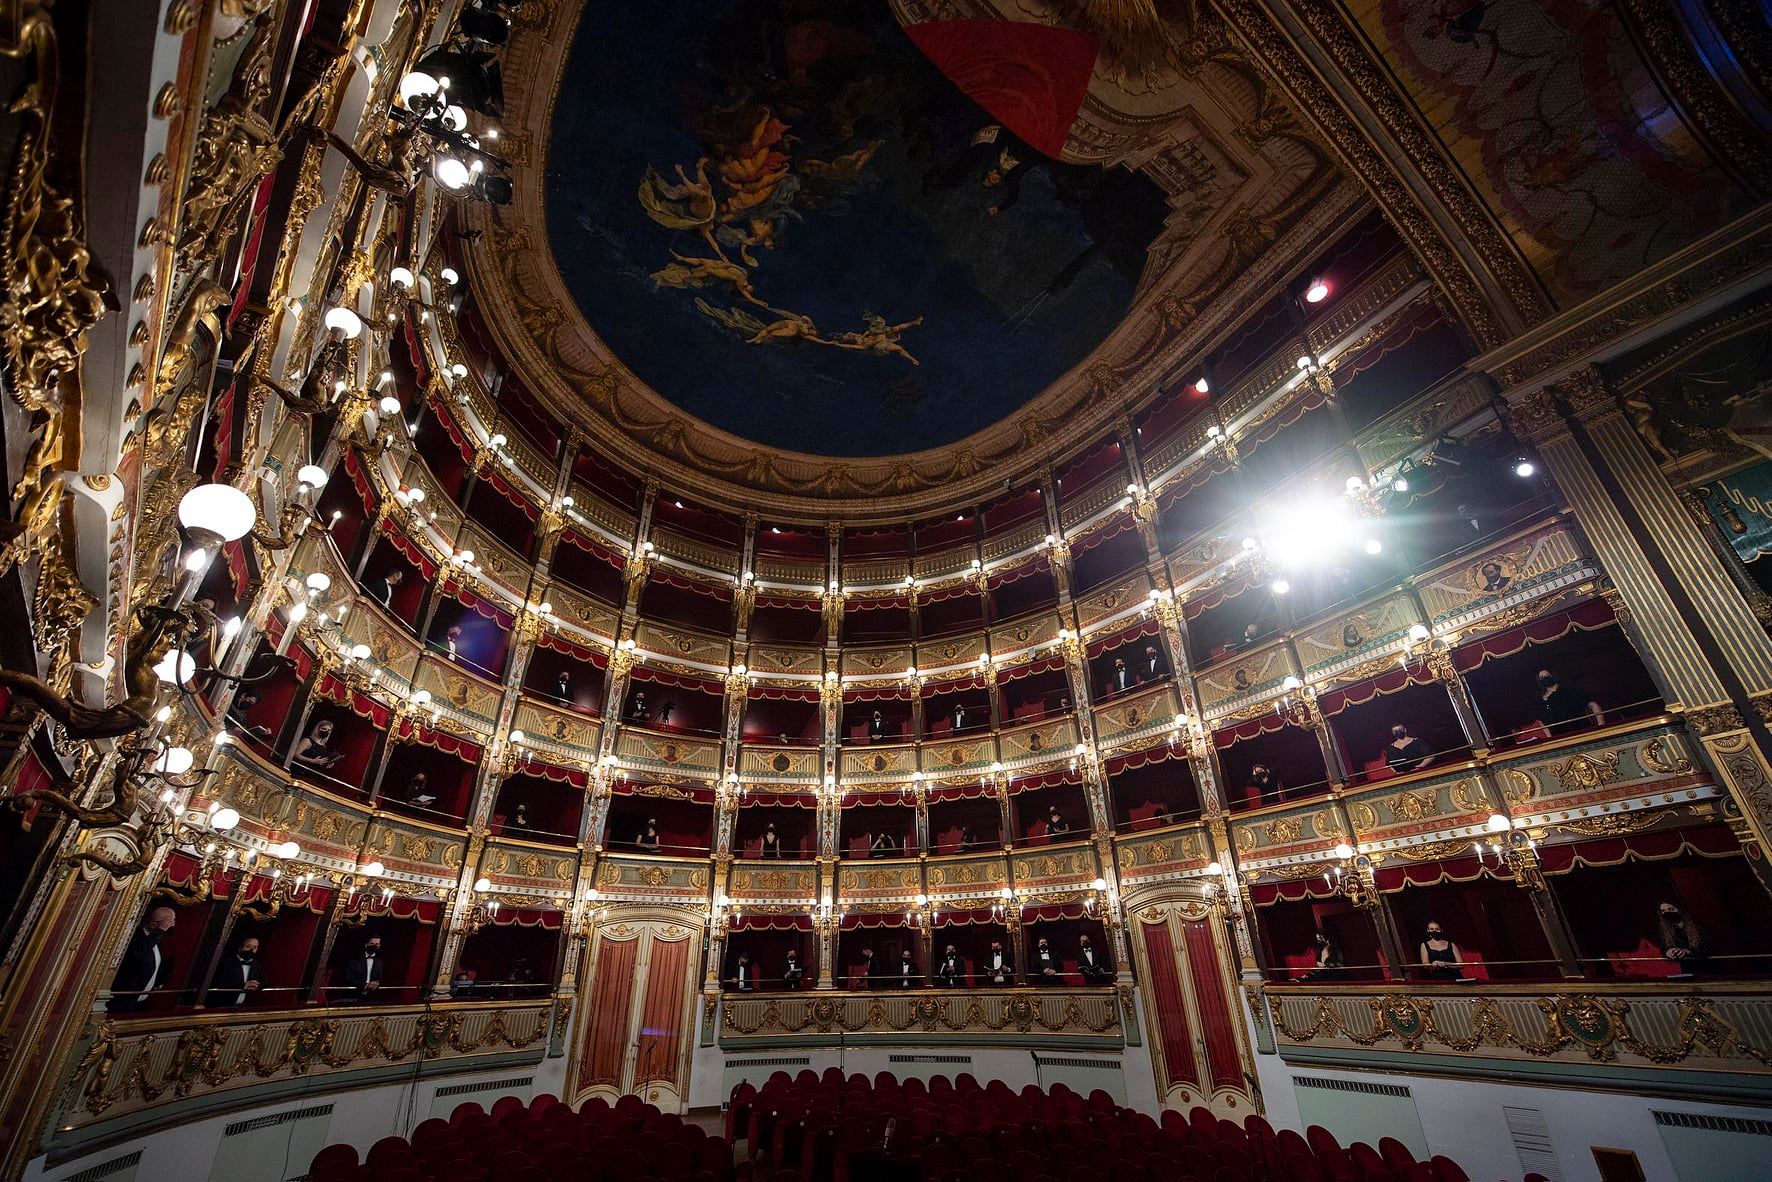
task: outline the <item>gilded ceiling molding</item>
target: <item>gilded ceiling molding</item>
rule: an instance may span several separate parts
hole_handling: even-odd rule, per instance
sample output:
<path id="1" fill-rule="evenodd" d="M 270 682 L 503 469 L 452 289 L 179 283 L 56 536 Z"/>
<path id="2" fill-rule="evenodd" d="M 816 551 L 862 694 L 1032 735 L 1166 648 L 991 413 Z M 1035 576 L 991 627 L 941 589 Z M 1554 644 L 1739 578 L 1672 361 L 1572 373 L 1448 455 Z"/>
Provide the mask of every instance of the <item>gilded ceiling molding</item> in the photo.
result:
<path id="1" fill-rule="evenodd" d="M 1697 133 L 1708 143 L 1712 157 L 1746 189 L 1763 198 L 1772 192 L 1772 152 L 1767 151 L 1767 138 L 1732 102 L 1726 90 L 1703 62 L 1672 6 L 1664 0 L 1622 0 L 1620 7 L 1629 18 L 1624 25 L 1643 56 Z"/>
<path id="2" fill-rule="evenodd" d="M 1235 167 L 1225 187 L 1204 194 L 1218 203 L 1190 207 L 1199 218 L 1179 217 L 1174 242 L 1154 248 L 1147 279 L 1127 317 L 1084 362 L 1004 420 L 955 444 L 906 455 L 839 459 L 765 447 L 715 429 L 685 413 L 636 378 L 586 324 L 560 274 L 546 237 L 541 184 L 553 108 L 583 4 L 560 3 L 519 24 L 506 55 L 508 140 L 524 149 L 514 205 L 463 211 L 475 236 L 465 245 L 468 276 L 493 337 L 534 391 L 593 445 L 655 478 L 694 488 L 711 500 L 787 514 L 896 516 L 966 503 L 1051 463 L 1159 393 L 1159 383 L 1232 327 L 1239 312 L 1268 298 L 1320 243 L 1359 215 L 1359 191 L 1339 182 L 1326 153 L 1273 95 L 1258 85 L 1247 90 L 1253 109 L 1232 114 L 1236 128 L 1215 129 L 1189 105 L 1205 84 L 1177 74 L 1171 93 L 1128 99 L 1139 111 L 1105 110 L 1098 90 L 1113 90 L 1098 77 L 1084 116 L 1093 136 L 1122 140 L 1116 160 L 1150 160 L 1173 146 L 1156 137 L 1186 128 Z M 1249 80 L 1261 77 L 1221 31 L 1222 52 L 1200 58 Z M 1179 181 L 1152 173 L 1173 194 Z M 1134 132 L 1146 147 L 1131 151 Z"/>
<path id="3" fill-rule="evenodd" d="M 1482 203 L 1469 191 L 1433 137 L 1429 136 L 1392 87 L 1384 71 L 1327 0 L 1288 6 L 1345 84 L 1389 136 L 1457 232 L 1456 240 L 1345 108 L 1336 93 L 1321 80 L 1269 10 L 1256 0 L 1218 0 L 1216 5 L 1265 68 L 1279 78 L 1317 128 L 1323 141 L 1334 146 L 1351 173 L 1363 182 L 1447 294 L 1479 346 L 1492 347 L 1552 312 L 1535 278 Z M 1481 275 L 1467 262 L 1474 251 Z M 1503 298 L 1493 302 L 1484 285 Z"/>

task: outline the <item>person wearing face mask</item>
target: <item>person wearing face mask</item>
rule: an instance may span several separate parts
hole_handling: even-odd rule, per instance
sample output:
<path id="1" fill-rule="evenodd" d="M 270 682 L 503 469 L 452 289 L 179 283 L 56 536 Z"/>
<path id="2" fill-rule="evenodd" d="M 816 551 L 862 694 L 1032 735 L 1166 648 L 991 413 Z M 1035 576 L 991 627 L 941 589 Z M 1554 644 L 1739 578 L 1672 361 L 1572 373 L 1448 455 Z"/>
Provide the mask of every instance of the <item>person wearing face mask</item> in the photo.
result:
<path id="1" fill-rule="evenodd" d="M 385 966 L 381 951 L 382 947 L 380 937 L 371 935 L 365 944 L 361 952 L 347 960 L 342 978 L 356 1000 L 371 1001 L 381 986 Z"/>
<path id="2" fill-rule="evenodd" d="M 1302 976 L 1301 981 L 1328 981 L 1341 979 L 1345 974 L 1345 962 L 1341 951 L 1333 939 L 1326 933 L 1318 931 L 1315 937 L 1315 968 Z"/>
<path id="3" fill-rule="evenodd" d="M 645 828 L 636 840 L 636 845 L 641 851 L 655 854 L 660 852 L 661 842 L 656 819 L 648 817 Z"/>
<path id="4" fill-rule="evenodd" d="M 870 744 L 884 741 L 886 737 L 886 730 L 882 712 L 876 709 L 872 714 L 868 724 L 868 737 Z"/>
<path id="5" fill-rule="evenodd" d="M 171 906 L 162 905 L 151 908 L 132 937 L 110 986 L 111 998 L 106 1004 L 109 1013 L 131 1013 L 145 1010 L 151 1002 L 153 990 L 164 986 L 170 978 L 172 961 L 159 947 L 162 937 L 176 925 L 176 911 Z"/>
<path id="6" fill-rule="evenodd" d="M 934 975 L 934 982 L 938 988 L 958 988 L 962 984 L 965 972 L 963 963 L 954 945 L 947 944 L 942 959 L 938 962 Z"/>
<path id="7" fill-rule="evenodd" d="M 901 952 L 901 958 L 895 978 L 896 987 L 903 989 L 912 988 L 922 983 L 912 953 L 908 948 Z"/>
<path id="8" fill-rule="evenodd" d="M 1039 937 L 1032 960 L 1031 973 L 1034 983 L 1048 986 L 1063 984 L 1063 973 L 1062 966 L 1056 954 L 1045 937 Z"/>
<path id="9" fill-rule="evenodd" d="M 1674 963 L 1685 973 L 1695 973 L 1710 956 L 1709 943 L 1696 923 L 1684 914 L 1678 905 L 1670 901 L 1663 901 L 1658 906 L 1659 927 L 1658 944 L 1665 958 Z"/>
<path id="10" fill-rule="evenodd" d="M 1089 934 L 1082 934 L 1079 938 L 1077 965 L 1086 985 L 1098 985 L 1111 982 L 1115 975 L 1114 970 L 1105 957 L 1094 948 Z"/>
<path id="11" fill-rule="evenodd" d="M 1435 757 L 1428 749 L 1424 741 L 1409 734 L 1407 726 L 1400 722 L 1391 727 L 1391 742 L 1384 748 L 1387 767 L 1401 775 L 1432 766 Z"/>
<path id="12" fill-rule="evenodd" d="M 790 950 L 787 954 L 782 974 L 782 987 L 787 990 L 796 991 L 801 990 L 804 979 L 804 968 L 800 964 L 795 951 Z"/>
<path id="13" fill-rule="evenodd" d="M 1110 695 L 1122 693 L 1133 688 L 1134 682 L 1133 675 L 1127 667 L 1123 658 L 1115 657 L 1113 664 L 1109 688 Z"/>
<path id="14" fill-rule="evenodd" d="M 1425 937 L 1419 948 L 1419 963 L 1425 967 L 1430 977 L 1452 981 L 1462 979 L 1464 975 L 1461 969 L 1462 956 L 1457 944 L 1446 937 L 1442 925 L 1436 920 L 1430 920 L 1426 926 Z"/>
<path id="15" fill-rule="evenodd" d="M 748 952 L 740 952 L 737 957 L 733 972 L 728 977 L 726 983 L 729 989 L 739 992 L 750 992 L 755 990 L 757 986 L 756 971 L 751 962 Z"/>
<path id="16" fill-rule="evenodd" d="M 993 940 L 986 955 L 982 976 L 986 983 L 995 986 L 1009 986 L 1014 984 L 1014 971 L 1009 957 L 1004 951 L 1000 941 Z"/>
<path id="17" fill-rule="evenodd" d="M 214 976 L 206 1002 L 209 1007 L 231 1007 L 244 1006 L 261 987 L 258 965 L 259 941 L 257 937 L 249 936 L 241 940 L 234 955 L 223 959 Z"/>
<path id="18" fill-rule="evenodd" d="M 1604 725 L 1604 715 L 1599 705 L 1585 689 L 1577 684 L 1565 682 L 1551 669 L 1541 669 L 1537 675 L 1539 694 L 1536 719 L 1553 737 L 1589 727 Z"/>
<path id="19" fill-rule="evenodd" d="M 761 839 L 761 856 L 765 858 L 778 859 L 782 857 L 782 845 L 773 822 L 769 822 Z"/>
<path id="20" fill-rule="evenodd" d="M 571 703 L 573 701 L 571 673 L 563 669 L 557 676 L 555 684 L 555 697 L 562 702 Z"/>

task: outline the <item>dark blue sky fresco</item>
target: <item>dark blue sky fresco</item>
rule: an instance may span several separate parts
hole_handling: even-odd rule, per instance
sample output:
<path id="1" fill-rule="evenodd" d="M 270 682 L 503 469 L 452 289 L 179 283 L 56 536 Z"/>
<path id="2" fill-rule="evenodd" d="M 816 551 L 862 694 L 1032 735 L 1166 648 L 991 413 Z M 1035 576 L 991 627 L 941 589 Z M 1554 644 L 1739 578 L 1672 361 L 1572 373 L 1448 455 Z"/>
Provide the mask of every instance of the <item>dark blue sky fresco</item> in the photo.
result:
<path id="1" fill-rule="evenodd" d="M 1085 356 L 1127 311 L 1147 248 L 1167 211 L 1156 185 L 1136 173 L 1055 164 L 1002 131 L 975 143 L 993 120 L 933 66 L 894 22 L 885 0 L 657 1 L 590 5 L 574 43 L 553 119 L 546 192 L 549 235 L 563 276 L 590 325 L 638 377 L 690 414 L 759 444 L 837 456 L 882 456 L 950 443 L 1004 418 Z"/>

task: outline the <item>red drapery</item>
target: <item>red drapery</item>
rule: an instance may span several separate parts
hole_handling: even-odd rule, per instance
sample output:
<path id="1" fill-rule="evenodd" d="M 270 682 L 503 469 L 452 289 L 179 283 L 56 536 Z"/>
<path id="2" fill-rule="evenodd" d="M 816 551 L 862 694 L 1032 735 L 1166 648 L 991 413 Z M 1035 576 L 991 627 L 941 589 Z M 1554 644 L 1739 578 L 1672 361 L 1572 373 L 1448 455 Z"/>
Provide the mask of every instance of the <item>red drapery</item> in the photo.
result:
<path id="1" fill-rule="evenodd" d="M 1058 27 L 991 20 L 943 20 L 907 25 L 906 34 L 955 85 L 1035 150 L 1056 159 L 1061 153 L 1086 91 L 1098 50 L 1097 40 L 1086 32 Z"/>
<path id="2" fill-rule="evenodd" d="M 456 446 L 464 462 L 472 464 L 476 452 L 473 445 L 446 407 L 441 397 L 430 399 L 429 407 L 450 439 Z"/>
<path id="3" fill-rule="evenodd" d="M 445 732 L 433 730 L 406 720 L 401 725 L 396 738 L 433 748 L 458 757 L 469 763 L 478 763 L 482 749 L 476 744 Z"/>
<path id="4" fill-rule="evenodd" d="M 1164 745 L 1110 758 L 1106 763 L 1106 771 L 1110 777 L 1124 771 L 1139 769 L 1149 765 L 1164 762 L 1182 757 L 1174 746 Z"/>
<path id="5" fill-rule="evenodd" d="M 1136 527 L 1136 518 L 1131 514 L 1117 514 L 1096 525 L 1086 534 L 1070 539 L 1069 547 L 1074 557 L 1116 537 L 1121 533 Z"/>
<path id="6" fill-rule="evenodd" d="M 813 611 L 822 611 L 823 603 L 821 599 L 816 597 L 792 597 L 758 594 L 754 601 L 756 606 L 778 609 L 791 609 Z"/>
<path id="7" fill-rule="evenodd" d="M 1183 608 L 1184 617 L 1191 621 L 1229 600 L 1239 597 L 1260 583 L 1245 576 L 1231 579 L 1218 587 L 1186 602 Z"/>
<path id="8" fill-rule="evenodd" d="M 999 669 L 999 683 L 1011 681 L 1042 673 L 1057 671 L 1064 668 L 1064 658 L 1062 654 L 1056 654 L 1048 657 L 1029 661 L 1023 664 Z"/>
<path id="9" fill-rule="evenodd" d="M 633 680 L 721 696 L 724 692 L 723 686 L 715 682 L 675 673 L 644 664 L 635 664 L 630 675 Z"/>
<path id="10" fill-rule="evenodd" d="M 269 899 L 273 892 L 275 879 L 269 874 L 253 874 L 236 888 L 236 899 L 243 904 Z M 321 915 L 325 914 L 331 899 L 331 888 L 315 886 L 302 891 L 302 898 L 285 900 L 284 907 L 302 909 Z"/>
<path id="11" fill-rule="evenodd" d="M 993 794 L 993 789 L 986 777 L 975 780 L 965 780 L 953 783 L 932 784 L 927 787 L 927 797 L 930 802 L 949 801 L 978 798 Z"/>
<path id="12" fill-rule="evenodd" d="M 606 546 L 588 535 L 579 532 L 568 526 L 562 529 L 560 533 L 561 539 L 610 563 L 618 569 L 625 567 L 626 556 Z"/>
<path id="13" fill-rule="evenodd" d="M 1066 768 L 1044 774 L 1009 780 L 1007 791 L 1011 796 L 1026 792 L 1061 786 L 1079 786 L 1084 782 L 1081 772 Z"/>
<path id="14" fill-rule="evenodd" d="M 591 1016 L 587 1024 L 581 1059 L 584 1065 L 584 1074 L 580 1082 L 588 1086 L 605 1085 L 619 1087 L 628 1038 L 629 1017 L 632 1004 L 633 976 L 637 961 L 639 934 L 617 940 L 604 932 L 599 937 L 588 1003 Z"/>
<path id="15" fill-rule="evenodd" d="M 500 474 L 488 467 L 484 474 L 488 484 L 507 499 L 513 506 L 517 508 L 532 522 L 539 519 L 541 512 L 540 506 L 531 501 L 509 481 Z"/>
<path id="16" fill-rule="evenodd" d="M 380 526 L 381 531 L 391 545 L 404 557 L 419 569 L 423 578 L 427 581 L 435 577 L 437 566 L 428 556 L 391 521 L 384 520 Z"/>
<path id="17" fill-rule="evenodd" d="M 730 931 L 810 931 L 812 927 L 811 917 L 807 914 L 767 915 L 754 915 L 743 912 L 743 900 L 732 900 L 733 906 L 740 909 L 740 918 L 731 922 Z"/>
<path id="18" fill-rule="evenodd" d="M 1453 651 L 1454 662 L 1460 672 L 1472 670 L 1489 660 L 1512 655 L 1531 645 L 1547 643 L 1561 638 L 1573 631 L 1596 631 L 1613 625 L 1616 621 L 1616 614 L 1604 599 L 1595 598 L 1521 626 L 1498 633 L 1459 647 Z"/>
<path id="19" fill-rule="evenodd" d="M 845 702 L 910 701 L 910 693 L 908 687 L 885 687 L 887 688 L 845 690 L 844 697 Z"/>
<path id="20" fill-rule="evenodd" d="M 686 933 L 675 939 L 665 939 L 653 933 L 650 963 L 639 1028 L 634 1084 L 637 1091 L 656 1081 L 676 1086 L 680 1042 L 682 1035 L 684 995 L 689 983 L 685 980 L 691 937 Z"/>
<path id="21" fill-rule="evenodd" d="M 1313 389 L 1302 397 L 1296 399 L 1261 425 L 1257 430 L 1246 437 L 1248 447 L 1252 448 L 1268 441 L 1312 411 L 1326 405 L 1327 399 L 1320 391 Z"/>
<path id="22" fill-rule="evenodd" d="M 545 760 L 531 756 L 528 760 L 517 767 L 518 774 L 533 776 L 554 782 L 569 783 L 582 789 L 588 785 L 588 774 L 581 769 L 559 766 Z"/>
<path id="23" fill-rule="evenodd" d="M 785 700 L 803 702 L 815 702 L 821 700 L 821 692 L 816 686 L 796 687 L 774 686 L 755 684 L 747 687 L 746 695 L 748 699 Z"/>
<path id="24" fill-rule="evenodd" d="M 1138 623 L 1125 628 L 1111 636 L 1090 641 L 1087 651 L 1090 658 L 1094 658 L 1136 642 L 1159 634 L 1161 627 L 1160 620 L 1154 614 L 1143 617 Z"/>
<path id="25" fill-rule="evenodd" d="M 346 707 L 359 716 L 370 720 L 378 727 L 387 727 L 390 716 L 389 709 L 373 699 L 352 689 L 336 676 L 328 673 L 322 679 L 316 691 L 318 696 Z"/>
<path id="26" fill-rule="evenodd" d="M 375 514 L 379 501 L 377 495 L 365 469 L 362 459 L 354 448 L 348 448 L 343 454 L 343 465 L 353 487 L 360 497 L 366 515 Z"/>
<path id="27" fill-rule="evenodd" d="M 1432 672 L 1422 664 L 1406 668 L 1399 666 L 1372 679 L 1322 695 L 1319 699 L 1320 712 L 1326 717 L 1335 715 L 1352 706 L 1362 705 L 1380 696 L 1393 694 L 1414 686 L 1431 684 L 1435 679 Z"/>
<path id="28" fill-rule="evenodd" d="M 1285 717 L 1275 713 L 1262 715 L 1213 732 L 1214 745 L 1219 749 L 1227 749 L 1240 742 L 1256 738 L 1262 735 L 1276 733 L 1290 725 Z"/>
<path id="29" fill-rule="evenodd" d="M 474 593 L 467 588 L 450 580 L 446 580 L 443 587 L 444 594 L 455 599 L 464 606 L 470 608 L 478 614 L 495 622 L 502 628 L 508 631 L 513 627 L 514 617 L 508 612 L 486 598 Z"/>
<path id="30" fill-rule="evenodd" d="M 888 913 L 846 913 L 841 920 L 841 931 L 851 931 L 862 929 L 903 928 L 907 926 L 904 912 L 890 912 Z"/>
<path id="31" fill-rule="evenodd" d="M 1043 554 L 1028 562 L 1011 569 L 993 572 L 989 577 L 988 587 L 993 590 L 1020 580 L 1025 577 L 1050 571 L 1049 559 Z"/>
<path id="32" fill-rule="evenodd" d="M 585 648 L 564 637 L 552 632 L 544 630 L 538 635 L 537 642 L 539 646 L 549 648 L 602 669 L 607 665 L 607 657 L 601 650 Z"/>
<path id="33" fill-rule="evenodd" d="M 934 603 L 969 596 L 977 596 L 980 592 L 970 580 L 961 580 L 954 583 L 926 589 L 919 589 L 917 595 L 919 602 L 925 604 Z"/>
<path id="34" fill-rule="evenodd" d="M 396 895 L 384 906 L 379 889 L 371 885 L 358 891 L 356 901 L 347 905 L 351 912 L 374 917 L 387 917 L 403 920 L 414 920 L 423 925 L 434 925 L 440 920 L 442 906 L 439 900 L 412 898 Z"/>
<path id="35" fill-rule="evenodd" d="M 498 926 L 514 926 L 528 928 L 539 927 L 549 931 L 559 931 L 563 923 L 563 913 L 557 910 L 549 910 L 502 906 L 492 918 L 492 922 Z"/>
<path id="36" fill-rule="evenodd" d="M 1212 1087 L 1239 1087 L 1243 1082 L 1242 1066 L 1238 1056 L 1233 1024 L 1223 978 L 1212 934 L 1210 920 L 1182 920 L 1182 927 L 1195 999 L 1205 1037 L 1205 1049 Z"/>
<path id="37" fill-rule="evenodd" d="M 1140 922 L 1150 980 L 1151 1002 L 1148 1018 L 1156 1023 L 1159 1043 L 1163 1051 L 1164 1078 L 1160 1081 L 1165 1092 L 1178 1085 L 1200 1086 L 1192 1038 L 1180 977 L 1179 962 L 1169 922 L 1166 917 L 1156 922 Z"/>
<path id="38" fill-rule="evenodd" d="M 676 570 L 661 563 L 654 563 L 648 575 L 653 581 L 679 589 L 709 596 L 723 603 L 730 603 L 733 596 L 733 589 L 730 585 L 717 583 Z"/>

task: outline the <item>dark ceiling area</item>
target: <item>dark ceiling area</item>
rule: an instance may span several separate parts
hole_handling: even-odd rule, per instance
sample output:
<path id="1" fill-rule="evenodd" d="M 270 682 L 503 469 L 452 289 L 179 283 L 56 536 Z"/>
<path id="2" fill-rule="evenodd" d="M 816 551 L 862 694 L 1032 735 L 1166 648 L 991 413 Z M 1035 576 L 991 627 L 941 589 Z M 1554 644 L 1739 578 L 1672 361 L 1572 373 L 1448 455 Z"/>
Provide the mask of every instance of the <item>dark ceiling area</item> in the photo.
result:
<path id="1" fill-rule="evenodd" d="M 921 25 L 915 42 L 884 4 L 754 0 L 721 8 L 674 0 L 655 5 L 592 5 L 577 33 L 553 119 L 547 164 L 547 227 L 560 272 L 591 327 L 640 379 L 688 414 L 757 444 L 832 456 L 885 456 L 950 444 L 1007 417 L 1084 359 L 1125 314 L 1168 206 L 1158 186 L 1137 172 L 1060 164 L 1034 149 L 967 95 L 983 94 L 994 110 L 1054 103 L 1025 59 L 974 41 L 941 43 L 937 26 Z M 1053 44 L 1048 76 L 1062 70 L 1075 45 Z M 932 56 L 963 80 L 965 91 L 932 62 Z"/>

